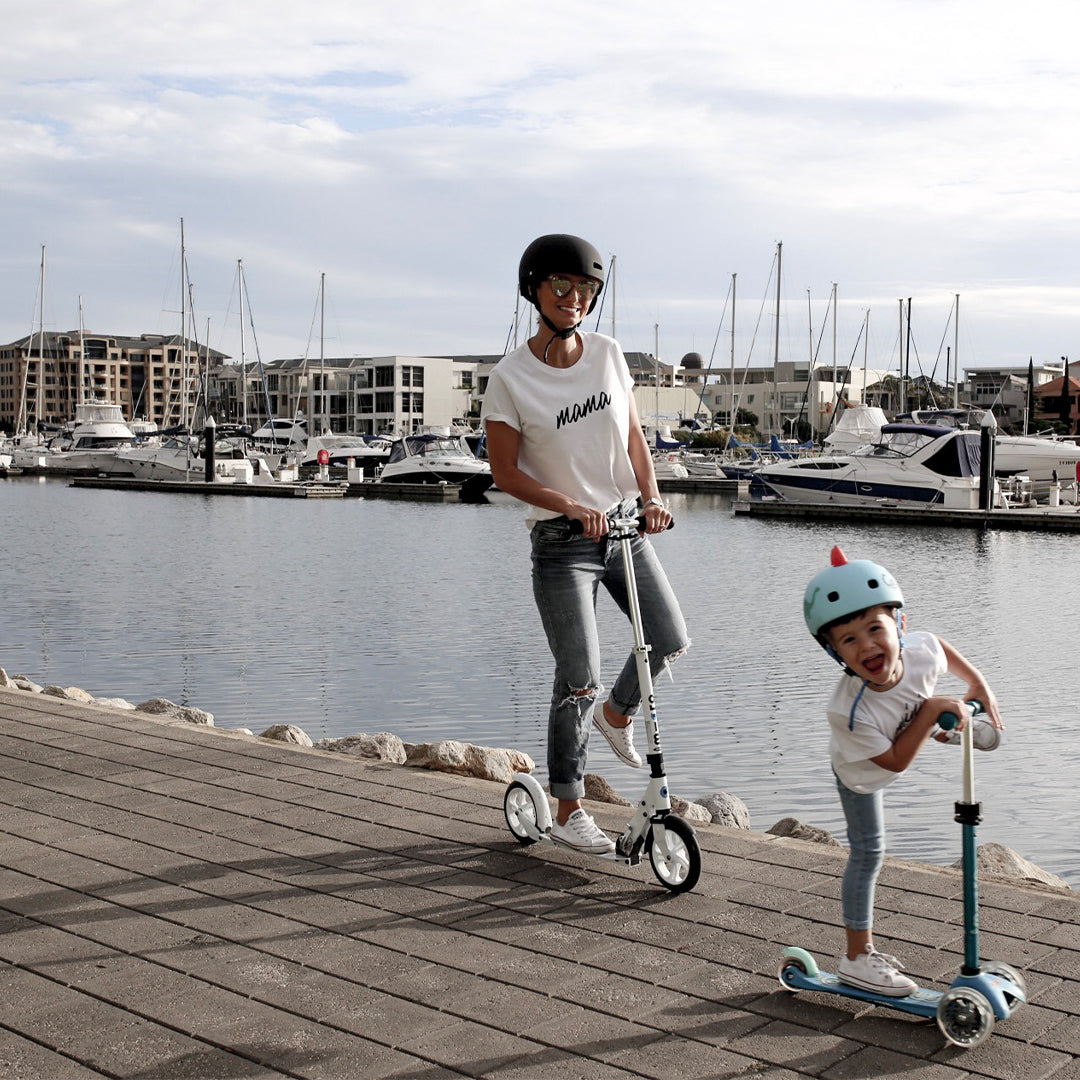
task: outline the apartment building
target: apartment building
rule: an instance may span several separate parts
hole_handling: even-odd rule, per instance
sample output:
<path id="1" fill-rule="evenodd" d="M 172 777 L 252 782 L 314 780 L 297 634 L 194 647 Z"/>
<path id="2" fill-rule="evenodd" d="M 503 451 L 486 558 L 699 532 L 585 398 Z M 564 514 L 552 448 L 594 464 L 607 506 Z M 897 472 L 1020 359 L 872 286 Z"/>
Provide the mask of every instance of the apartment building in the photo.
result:
<path id="1" fill-rule="evenodd" d="M 163 428 L 189 422 L 200 384 L 200 374 L 211 373 L 228 357 L 219 352 L 180 336 L 147 334 L 133 336 L 44 331 L 0 347 L 0 430 L 16 431 L 33 430 L 40 425 L 60 426 L 72 419 L 79 401 L 103 400 L 120 405 L 126 417 L 145 419 Z"/>

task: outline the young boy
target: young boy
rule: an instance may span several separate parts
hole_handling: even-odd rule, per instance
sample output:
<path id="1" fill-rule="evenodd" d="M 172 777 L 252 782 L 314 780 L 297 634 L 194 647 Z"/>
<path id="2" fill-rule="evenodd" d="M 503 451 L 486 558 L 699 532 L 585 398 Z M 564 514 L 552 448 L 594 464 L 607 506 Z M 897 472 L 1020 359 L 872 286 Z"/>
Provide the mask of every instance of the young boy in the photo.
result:
<path id="1" fill-rule="evenodd" d="M 927 632 L 904 633 L 903 596 L 895 579 L 884 567 L 866 560 L 848 561 L 839 547 L 833 547 L 830 566 L 811 579 L 804 597 L 804 616 L 810 632 L 845 671 L 826 708 L 831 729 L 830 755 L 847 824 L 850 853 L 842 884 L 842 907 L 847 949 L 838 966 L 837 976 L 848 984 L 889 996 L 904 997 L 916 990 L 916 983 L 901 973 L 902 963 L 874 949 L 872 934 L 875 883 L 884 859 L 883 790 L 908 768 L 931 735 L 941 742 L 958 742 L 969 713 L 959 698 L 933 695 L 938 678 L 947 671 L 967 685 L 965 700 L 980 700 L 986 713 L 974 719 L 973 742 L 978 749 L 992 750 L 999 744 L 1003 727 L 995 697 L 980 672 L 945 641 Z M 938 726 L 938 718 L 947 711 L 960 718 L 960 726 L 947 733 Z"/>

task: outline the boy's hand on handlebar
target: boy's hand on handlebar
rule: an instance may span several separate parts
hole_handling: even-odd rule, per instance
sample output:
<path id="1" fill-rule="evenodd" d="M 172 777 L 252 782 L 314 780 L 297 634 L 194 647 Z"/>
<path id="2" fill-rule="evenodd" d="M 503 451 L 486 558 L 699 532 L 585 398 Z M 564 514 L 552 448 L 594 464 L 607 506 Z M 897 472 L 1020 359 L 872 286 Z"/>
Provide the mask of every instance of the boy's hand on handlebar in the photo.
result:
<path id="1" fill-rule="evenodd" d="M 995 695 L 981 676 L 968 683 L 967 700 L 976 700 L 982 704 L 984 714 L 994 727 L 1000 730 L 1004 728 L 1004 724 L 1000 714 L 999 707 Z"/>

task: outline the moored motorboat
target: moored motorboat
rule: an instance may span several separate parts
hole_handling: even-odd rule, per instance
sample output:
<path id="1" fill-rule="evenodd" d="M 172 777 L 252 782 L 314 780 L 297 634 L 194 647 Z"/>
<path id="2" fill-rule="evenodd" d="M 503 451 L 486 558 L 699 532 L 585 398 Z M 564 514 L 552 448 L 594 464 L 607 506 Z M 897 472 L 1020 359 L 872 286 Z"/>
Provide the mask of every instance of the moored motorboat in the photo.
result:
<path id="1" fill-rule="evenodd" d="M 822 455 L 763 465 L 754 475 L 750 489 L 751 498 L 779 498 L 794 502 L 866 506 L 905 503 L 974 509 L 978 507 L 981 453 L 980 432 L 919 423 L 884 424 L 876 441 L 849 454 Z"/>
<path id="2" fill-rule="evenodd" d="M 406 436 L 393 442 L 389 459 L 377 479 L 383 483 L 436 483 L 461 484 L 473 477 L 483 474 L 490 474 L 489 462 L 479 460 L 469 449 L 461 436 L 428 432 Z"/>
<path id="3" fill-rule="evenodd" d="M 377 437 L 366 437 L 361 435 L 326 434 L 308 438 L 301 465 L 308 467 L 325 465 L 334 468 L 359 468 L 367 475 L 374 475 L 379 466 L 388 462 L 391 448 L 391 441 Z"/>

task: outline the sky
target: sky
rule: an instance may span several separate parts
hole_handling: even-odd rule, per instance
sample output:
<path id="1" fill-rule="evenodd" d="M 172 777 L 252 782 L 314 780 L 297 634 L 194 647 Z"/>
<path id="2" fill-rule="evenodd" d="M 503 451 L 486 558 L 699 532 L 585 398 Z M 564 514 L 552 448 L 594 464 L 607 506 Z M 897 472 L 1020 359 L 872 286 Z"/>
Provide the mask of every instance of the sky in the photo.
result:
<path id="1" fill-rule="evenodd" d="M 601 311 L 586 324 L 672 363 L 694 350 L 716 368 L 791 359 L 860 364 L 943 376 L 950 356 L 966 368 L 1051 362 L 1080 353 L 1080 83 L 1072 3 L 952 0 L 847 3 L 600 0 L 543 4 L 493 0 L 321 0 L 317 6 L 272 0 L 0 0 L 5 32 L 0 38 L 0 343 L 21 339 L 38 324 L 41 251 L 45 248 L 44 328 L 99 333 L 177 333 L 181 326 L 181 220 L 193 304 L 192 335 L 239 360 L 241 349 L 238 267 L 243 265 L 246 357 L 499 354 L 528 328 L 516 294 L 517 262 L 527 243 L 546 232 L 586 236 L 616 268 Z M 778 245 L 782 245 L 779 320 L 775 300 Z"/>

